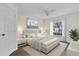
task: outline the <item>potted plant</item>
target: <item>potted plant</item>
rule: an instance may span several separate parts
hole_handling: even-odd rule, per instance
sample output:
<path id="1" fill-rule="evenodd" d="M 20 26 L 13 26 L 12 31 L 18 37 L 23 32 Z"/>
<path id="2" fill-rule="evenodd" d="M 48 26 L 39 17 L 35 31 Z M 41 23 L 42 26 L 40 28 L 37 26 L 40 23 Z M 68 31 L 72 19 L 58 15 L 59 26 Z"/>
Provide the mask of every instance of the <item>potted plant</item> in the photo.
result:
<path id="1" fill-rule="evenodd" d="M 69 31 L 70 35 L 69 33 L 70 37 L 74 40 L 72 41 L 77 41 L 78 40 L 78 36 L 77 29 L 72 29 Z"/>

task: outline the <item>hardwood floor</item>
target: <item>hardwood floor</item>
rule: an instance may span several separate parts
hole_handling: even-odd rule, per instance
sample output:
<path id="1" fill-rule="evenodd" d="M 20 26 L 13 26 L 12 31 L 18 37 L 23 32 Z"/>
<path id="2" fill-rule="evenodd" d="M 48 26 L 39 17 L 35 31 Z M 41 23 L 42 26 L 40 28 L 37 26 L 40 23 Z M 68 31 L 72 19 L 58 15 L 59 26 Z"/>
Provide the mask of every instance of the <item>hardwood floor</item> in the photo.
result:
<path id="1" fill-rule="evenodd" d="M 30 56 L 26 51 L 21 48 L 19 48 L 19 49 L 13 52 L 10 56 Z"/>

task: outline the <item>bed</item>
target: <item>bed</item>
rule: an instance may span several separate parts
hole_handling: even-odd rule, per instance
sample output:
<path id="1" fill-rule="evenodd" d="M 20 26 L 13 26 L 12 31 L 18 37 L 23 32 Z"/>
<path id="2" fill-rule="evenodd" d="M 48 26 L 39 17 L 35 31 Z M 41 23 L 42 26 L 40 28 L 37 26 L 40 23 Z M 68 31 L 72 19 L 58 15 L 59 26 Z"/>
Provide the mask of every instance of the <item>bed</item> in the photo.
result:
<path id="1" fill-rule="evenodd" d="M 60 39 L 51 37 L 44 37 L 42 38 L 36 38 L 27 40 L 27 43 L 32 47 L 37 50 L 45 53 L 46 55 L 48 53 L 53 49 L 59 44 Z"/>

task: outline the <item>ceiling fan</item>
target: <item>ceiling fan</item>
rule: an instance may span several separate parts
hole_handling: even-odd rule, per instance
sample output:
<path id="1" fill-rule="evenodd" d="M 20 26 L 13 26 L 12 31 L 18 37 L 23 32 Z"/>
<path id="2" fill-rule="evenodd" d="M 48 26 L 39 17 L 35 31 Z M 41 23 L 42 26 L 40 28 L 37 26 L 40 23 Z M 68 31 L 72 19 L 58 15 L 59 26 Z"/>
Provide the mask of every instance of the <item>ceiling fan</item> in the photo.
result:
<path id="1" fill-rule="evenodd" d="M 55 11 L 51 9 L 52 10 L 46 9 L 42 9 L 42 12 L 47 16 L 48 16 L 53 12 Z"/>

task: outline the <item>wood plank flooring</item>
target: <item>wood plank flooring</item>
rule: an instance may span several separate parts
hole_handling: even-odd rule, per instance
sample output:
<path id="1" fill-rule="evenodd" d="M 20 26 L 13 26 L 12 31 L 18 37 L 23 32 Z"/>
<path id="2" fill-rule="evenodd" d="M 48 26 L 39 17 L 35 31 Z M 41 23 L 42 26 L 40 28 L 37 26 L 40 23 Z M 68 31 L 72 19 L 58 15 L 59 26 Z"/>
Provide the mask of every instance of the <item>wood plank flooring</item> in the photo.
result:
<path id="1" fill-rule="evenodd" d="M 21 48 L 17 48 L 19 49 L 15 51 L 9 56 L 30 56 L 26 51 Z"/>

